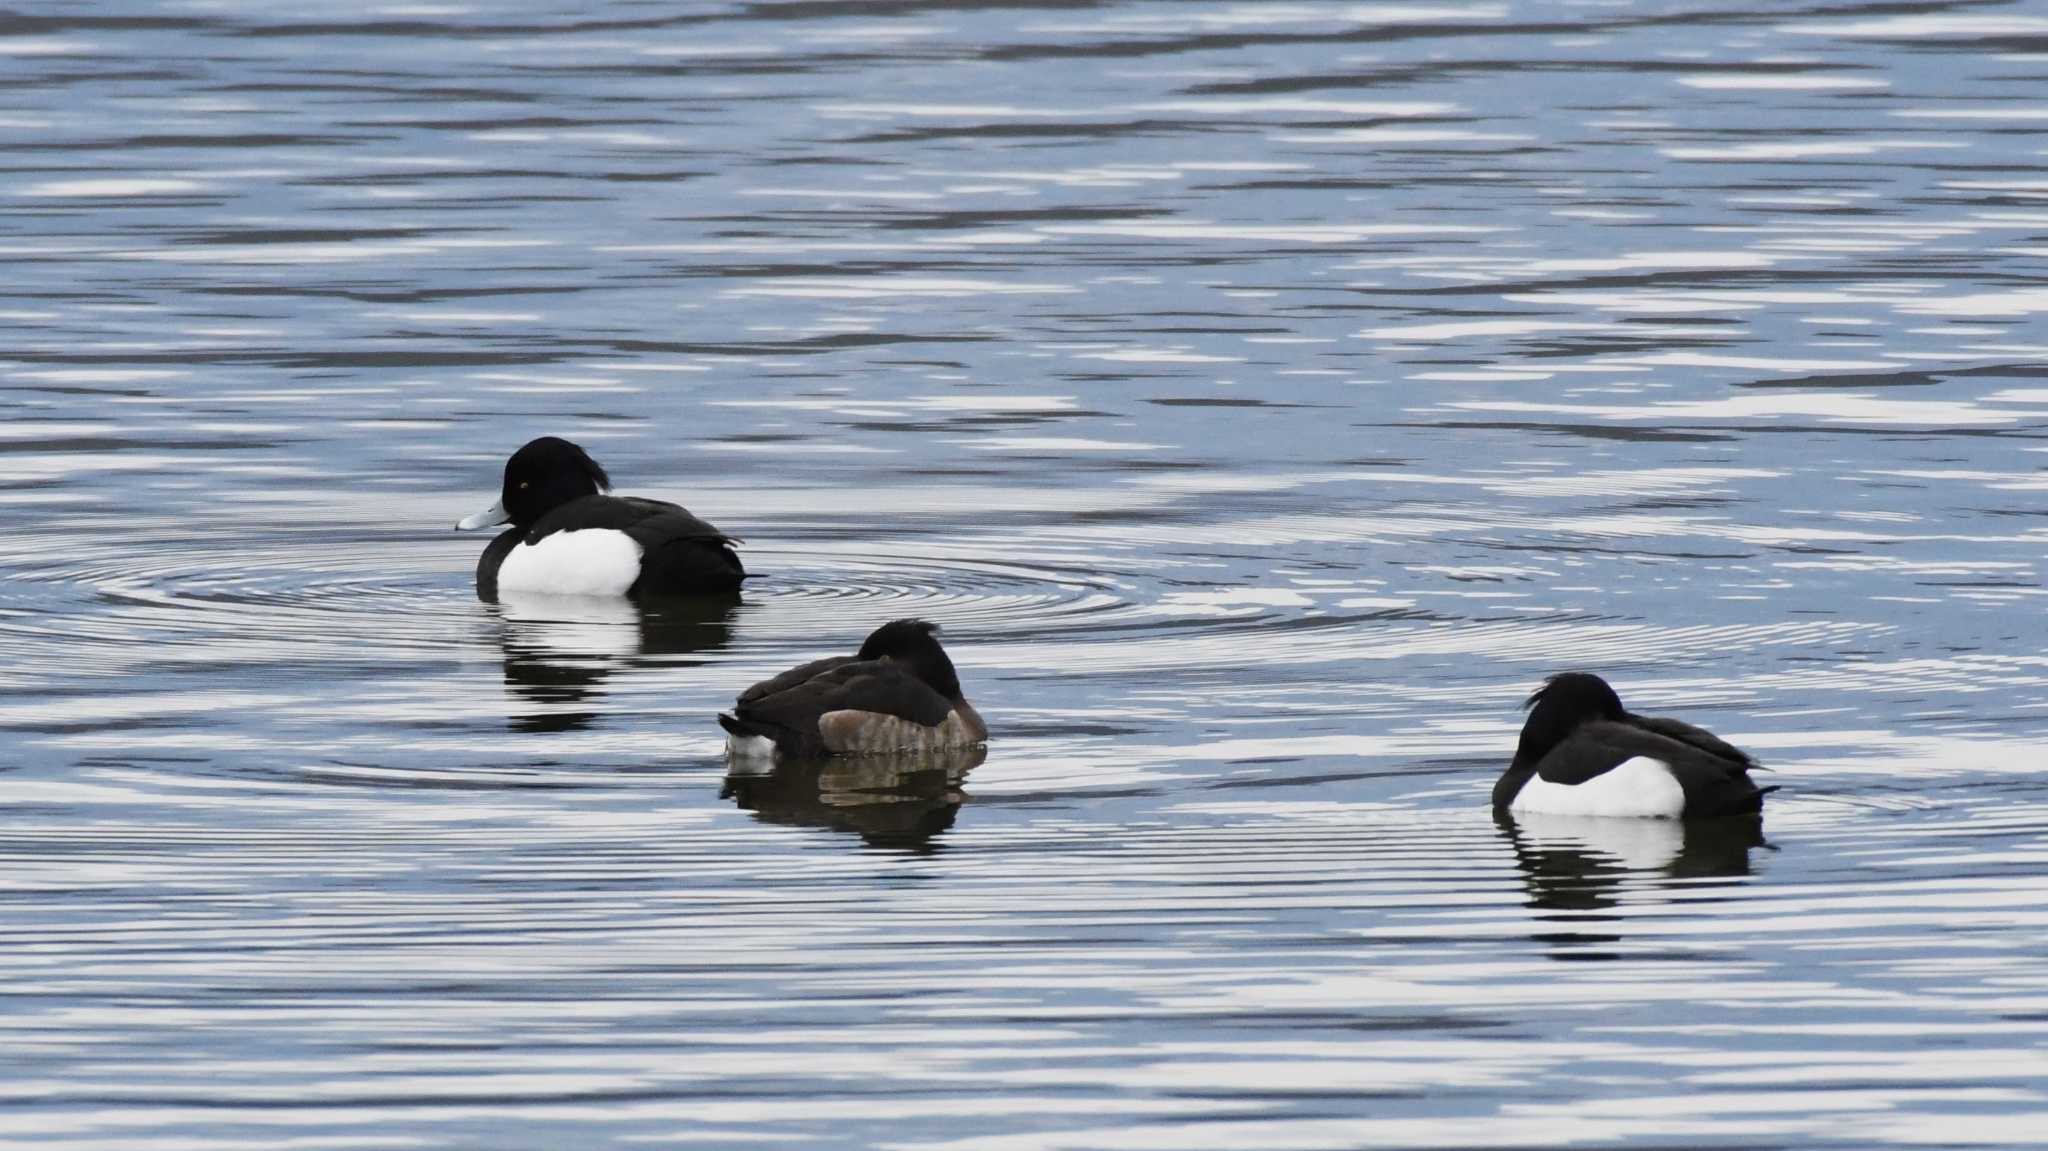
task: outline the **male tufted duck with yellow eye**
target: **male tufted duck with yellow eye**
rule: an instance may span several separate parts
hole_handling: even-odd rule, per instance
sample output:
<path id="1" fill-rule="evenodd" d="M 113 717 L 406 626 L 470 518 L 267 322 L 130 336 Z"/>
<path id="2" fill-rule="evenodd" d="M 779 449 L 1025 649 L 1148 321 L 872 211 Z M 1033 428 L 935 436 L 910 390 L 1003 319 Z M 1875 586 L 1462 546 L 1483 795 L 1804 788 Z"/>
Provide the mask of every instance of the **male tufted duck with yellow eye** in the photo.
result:
<path id="1" fill-rule="evenodd" d="M 732 546 L 737 541 L 675 503 L 609 494 L 609 475 L 578 445 L 555 436 L 534 439 L 512 455 L 505 466 L 501 497 L 494 506 L 458 522 L 458 531 L 510 524 L 484 551 L 476 571 L 478 597 L 493 601 L 503 592 L 563 595 L 653 597 L 727 595 L 738 591 L 746 573 Z"/>

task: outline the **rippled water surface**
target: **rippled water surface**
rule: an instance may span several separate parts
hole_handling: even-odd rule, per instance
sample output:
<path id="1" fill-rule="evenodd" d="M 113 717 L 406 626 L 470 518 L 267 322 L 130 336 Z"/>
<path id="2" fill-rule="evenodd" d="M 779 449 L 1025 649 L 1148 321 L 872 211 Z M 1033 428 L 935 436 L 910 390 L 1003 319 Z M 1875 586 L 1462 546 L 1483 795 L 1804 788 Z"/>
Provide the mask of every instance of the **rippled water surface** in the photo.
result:
<path id="1" fill-rule="evenodd" d="M 0 17 L 0 499 L 1 1139 L 46 1148 L 792 1146 L 918 1151 L 2023 1145 L 2048 1125 L 2048 674 L 2041 614 L 2048 519 L 2048 8 L 1978 3 L 842 3 L 365 5 L 313 15 L 237 3 L 32 5 Z M 492 498 L 506 453 L 542 432 L 585 443 L 629 492 L 676 498 L 738 537 L 757 579 L 730 609 L 475 599 L 470 572 L 484 541 L 447 528 Z M 1760 837 L 1742 829 L 1494 820 L 1485 803 L 1534 683 L 1567 665 L 1605 671 L 1639 710 L 1680 712 L 1757 751 L 1782 786 Z M 748 682 L 909 614 L 938 620 L 995 735 L 985 757 L 728 776 L 714 713 Z"/>

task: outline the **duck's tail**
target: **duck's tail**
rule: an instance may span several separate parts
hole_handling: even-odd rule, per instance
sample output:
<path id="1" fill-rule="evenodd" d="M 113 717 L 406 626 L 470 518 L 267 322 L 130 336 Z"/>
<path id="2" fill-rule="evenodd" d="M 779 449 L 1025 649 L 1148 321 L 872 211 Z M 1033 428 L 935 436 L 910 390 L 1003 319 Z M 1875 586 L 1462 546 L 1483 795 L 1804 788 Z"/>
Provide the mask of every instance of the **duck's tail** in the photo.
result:
<path id="1" fill-rule="evenodd" d="M 764 730 L 751 725 L 730 713 L 720 713 L 717 718 L 721 726 L 728 734 L 727 747 L 733 755 L 743 758 L 773 758 L 776 752 L 776 744 L 772 736 Z"/>
<path id="2" fill-rule="evenodd" d="M 1734 800 L 1721 811 L 1711 814 L 1740 815 L 1756 815 L 1761 813 L 1765 796 L 1780 789 L 1781 785 L 1773 784 L 1752 789 L 1749 793 Z"/>

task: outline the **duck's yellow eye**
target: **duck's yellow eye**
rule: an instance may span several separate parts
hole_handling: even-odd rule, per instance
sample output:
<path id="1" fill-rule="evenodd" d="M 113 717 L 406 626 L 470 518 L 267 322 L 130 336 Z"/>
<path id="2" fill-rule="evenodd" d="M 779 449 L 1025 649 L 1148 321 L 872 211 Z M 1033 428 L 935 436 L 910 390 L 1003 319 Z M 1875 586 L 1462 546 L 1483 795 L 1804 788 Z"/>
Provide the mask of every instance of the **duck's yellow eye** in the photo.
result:
<path id="1" fill-rule="evenodd" d="M 520 489 L 523 490 L 527 489 L 530 485 L 526 482 L 522 482 L 518 485 Z"/>

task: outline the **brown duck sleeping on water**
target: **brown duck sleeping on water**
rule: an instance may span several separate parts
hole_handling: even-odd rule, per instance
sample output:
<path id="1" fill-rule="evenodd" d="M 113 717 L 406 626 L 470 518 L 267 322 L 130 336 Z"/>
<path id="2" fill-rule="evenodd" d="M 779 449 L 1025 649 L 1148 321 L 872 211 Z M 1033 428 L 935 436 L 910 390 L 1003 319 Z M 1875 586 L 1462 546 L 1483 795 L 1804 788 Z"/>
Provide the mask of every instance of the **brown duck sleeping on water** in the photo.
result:
<path id="1" fill-rule="evenodd" d="M 891 620 L 868 636 L 856 655 L 817 659 L 754 685 L 740 695 L 732 712 L 718 716 L 728 735 L 728 752 L 741 757 L 776 756 L 798 760 L 833 755 L 885 754 L 973 746 L 986 741 L 987 726 L 964 697 L 954 666 L 937 639 L 937 626 L 921 619 Z"/>

